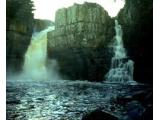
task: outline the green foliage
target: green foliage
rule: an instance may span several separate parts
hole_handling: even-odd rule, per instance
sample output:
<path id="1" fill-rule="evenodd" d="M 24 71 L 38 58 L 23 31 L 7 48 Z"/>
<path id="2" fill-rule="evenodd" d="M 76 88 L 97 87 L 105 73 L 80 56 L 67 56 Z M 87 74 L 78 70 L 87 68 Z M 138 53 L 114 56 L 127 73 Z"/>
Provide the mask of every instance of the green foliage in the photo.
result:
<path id="1" fill-rule="evenodd" d="M 30 0 L 7 0 L 6 3 L 7 22 L 8 24 L 12 21 L 13 23 L 13 21 L 17 23 L 17 22 L 20 23 L 29 24 L 30 20 L 33 19 L 33 12 L 32 14 L 33 9 L 34 5 L 33 7 L 33 2 Z"/>

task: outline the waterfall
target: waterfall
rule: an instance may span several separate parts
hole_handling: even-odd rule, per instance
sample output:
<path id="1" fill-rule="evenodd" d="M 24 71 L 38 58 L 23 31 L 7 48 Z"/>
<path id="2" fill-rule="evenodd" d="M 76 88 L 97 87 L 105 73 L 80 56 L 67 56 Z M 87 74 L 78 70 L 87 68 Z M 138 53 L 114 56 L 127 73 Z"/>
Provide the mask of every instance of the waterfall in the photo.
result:
<path id="1" fill-rule="evenodd" d="M 48 76 L 48 72 L 46 67 L 47 51 L 47 33 L 50 31 L 54 30 L 54 26 L 51 27 L 48 27 L 48 28 L 39 32 L 35 32 L 32 36 L 30 45 L 29 46 L 25 55 L 25 57 L 23 69 L 23 75 L 24 75 L 28 78 L 34 79 L 39 80 L 37 79 L 46 80 Z"/>
<path id="2" fill-rule="evenodd" d="M 117 20 L 115 20 L 115 29 L 116 33 L 115 38 L 115 42 L 113 46 L 114 55 L 111 60 L 111 67 L 109 71 L 105 76 L 107 82 L 124 83 L 129 83 L 133 82 L 133 76 L 134 66 L 134 62 L 127 57 L 126 51 L 123 45 L 123 42 L 122 37 L 123 33 L 122 30 L 121 25 L 119 25 Z"/>

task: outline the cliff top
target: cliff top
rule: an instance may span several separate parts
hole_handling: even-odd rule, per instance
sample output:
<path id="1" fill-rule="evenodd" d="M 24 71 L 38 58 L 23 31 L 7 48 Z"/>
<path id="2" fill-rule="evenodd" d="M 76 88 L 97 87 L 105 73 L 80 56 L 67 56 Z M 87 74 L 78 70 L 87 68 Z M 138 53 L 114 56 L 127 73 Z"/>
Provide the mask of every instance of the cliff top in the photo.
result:
<path id="1" fill-rule="evenodd" d="M 71 6 L 67 7 L 64 7 L 57 10 L 56 13 L 57 15 L 57 12 L 69 9 L 76 7 L 83 7 L 81 6 L 88 8 L 96 8 L 94 7 L 102 9 L 108 14 L 108 13 L 102 6 L 97 3 L 85 2 L 83 4 L 75 3 Z"/>

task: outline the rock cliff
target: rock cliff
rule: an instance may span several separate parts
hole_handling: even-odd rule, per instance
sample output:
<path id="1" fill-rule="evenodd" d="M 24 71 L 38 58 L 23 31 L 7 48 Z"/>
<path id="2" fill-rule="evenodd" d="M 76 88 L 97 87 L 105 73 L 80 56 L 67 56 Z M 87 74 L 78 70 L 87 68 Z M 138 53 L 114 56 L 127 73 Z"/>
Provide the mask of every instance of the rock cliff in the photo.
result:
<path id="1" fill-rule="evenodd" d="M 124 7 L 120 12 L 118 16 L 118 20 L 121 25 L 122 25 L 123 33 L 123 39 L 126 50 L 127 49 L 129 58 L 130 57 L 134 60 L 135 64 L 134 77 L 134 79 L 140 82 L 147 82 L 152 83 L 153 77 L 153 1 L 151 0 L 133 0 L 135 1 L 130 0 L 126 0 L 126 3 Z"/>
<path id="2" fill-rule="evenodd" d="M 53 26 L 54 24 L 55 23 L 49 20 L 39 19 L 34 19 L 34 31 L 37 32 L 38 32 L 45 29 L 49 26 Z"/>
<path id="3" fill-rule="evenodd" d="M 72 6 L 68 8 L 64 8 L 60 9 L 56 12 L 55 25 L 55 30 L 48 33 L 48 54 L 49 58 L 55 58 L 58 60 L 60 67 L 60 71 L 63 75 L 68 77 L 70 79 L 84 79 L 91 80 L 91 81 L 95 80 L 99 81 L 102 80 L 107 70 L 107 66 L 109 66 L 110 62 L 110 57 L 107 53 L 108 46 L 114 35 L 114 21 L 109 17 L 107 12 L 99 5 L 95 3 L 89 3 L 85 2 L 84 4 L 75 4 Z"/>
<path id="4" fill-rule="evenodd" d="M 22 68 L 23 62 L 23 58 L 28 46 L 29 45 L 32 33 L 33 25 L 33 21 L 32 6 L 32 2 L 29 0 L 25 0 L 20 1 L 16 0 L 7 0 L 6 5 L 7 10 L 6 15 L 7 22 L 6 20 L 7 25 L 6 30 L 6 51 L 7 67 L 7 71 L 11 70 L 16 71 L 20 71 Z"/>

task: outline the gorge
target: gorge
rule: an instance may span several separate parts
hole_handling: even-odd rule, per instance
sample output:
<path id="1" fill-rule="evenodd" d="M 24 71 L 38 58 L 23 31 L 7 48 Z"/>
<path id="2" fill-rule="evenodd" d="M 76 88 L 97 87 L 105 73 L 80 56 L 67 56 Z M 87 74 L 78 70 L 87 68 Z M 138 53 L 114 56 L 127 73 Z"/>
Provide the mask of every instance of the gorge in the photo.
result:
<path id="1" fill-rule="evenodd" d="M 140 119 L 145 120 L 152 120 L 153 112 L 152 63 L 152 48 L 150 45 L 152 42 L 152 2 L 145 0 L 133 0 L 135 1 L 126 0 L 124 8 L 120 10 L 120 11 L 116 17 L 110 17 L 107 11 L 102 6 L 97 3 L 86 2 L 82 4 L 78 4 L 76 3 L 69 7 L 58 9 L 55 15 L 55 21 L 36 19 L 33 18 L 33 3 L 29 0 L 22 1 L 14 0 L 7 0 L 7 51 L 6 55 L 7 59 L 7 84 L 6 88 L 7 94 L 6 100 L 7 108 L 6 112 L 7 120 L 27 120 L 31 119 L 46 120 L 93 120 L 108 120 L 109 118 L 115 120 L 136 120 Z"/>

